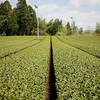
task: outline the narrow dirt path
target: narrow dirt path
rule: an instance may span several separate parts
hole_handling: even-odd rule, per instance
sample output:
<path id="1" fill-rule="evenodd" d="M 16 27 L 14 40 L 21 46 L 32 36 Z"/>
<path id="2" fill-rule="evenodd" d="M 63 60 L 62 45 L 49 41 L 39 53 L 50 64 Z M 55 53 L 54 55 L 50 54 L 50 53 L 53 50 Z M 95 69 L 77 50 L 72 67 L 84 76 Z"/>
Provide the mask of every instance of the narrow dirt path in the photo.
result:
<path id="1" fill-rule="evenodd" d="M 52 37 L 50 40 L 50 49 L 49 62 L 48 67 L 47 78 L 45 88 L 45 92 L 46 90 L 45 95 L 45 100 L 56 100 L 57 98 L 57 92 L 55 84 L 56 80 L 54 67 L 53 62 L 53 54 L 52 41 Z"/>

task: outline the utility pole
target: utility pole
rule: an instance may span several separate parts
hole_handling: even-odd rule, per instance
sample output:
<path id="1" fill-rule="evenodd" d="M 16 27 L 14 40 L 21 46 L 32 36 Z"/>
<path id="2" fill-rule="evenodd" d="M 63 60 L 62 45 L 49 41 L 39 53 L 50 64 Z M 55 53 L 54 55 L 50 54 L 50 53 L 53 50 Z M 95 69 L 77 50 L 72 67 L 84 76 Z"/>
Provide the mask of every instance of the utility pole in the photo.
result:
<path id="1" fill-rule="evenodd" d="M 34 5 L 36 9 L 37 7 L 37 30 L 38 40 L 39 38 L 39 23 L 38 12 L 38 7 L 39 6 L 35 5 Z"/>
<path id="2" fill-rule="evenodd" d="M 72 27 L 72 36 L 73 34 L 73 25 Z M 73 17 L 69 18 L 72 19 L 72 23 L 73 21 Z"/>

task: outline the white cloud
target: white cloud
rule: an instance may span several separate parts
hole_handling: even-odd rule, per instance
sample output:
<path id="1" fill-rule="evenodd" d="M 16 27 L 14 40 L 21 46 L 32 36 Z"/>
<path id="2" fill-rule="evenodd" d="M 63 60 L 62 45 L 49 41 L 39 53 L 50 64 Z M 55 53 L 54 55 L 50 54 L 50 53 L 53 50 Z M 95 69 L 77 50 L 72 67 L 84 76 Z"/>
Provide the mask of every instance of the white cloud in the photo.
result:
<path id="1" fill-rule="evenodd" d="M 83 8 L 83 9 L 91 7 L 95 5 L 100 2 L 99 0 L 69 0 L 69 4 L 79 8 Z"/>
<path id="2" fill-rule="evenodd" d="M 29 0 L 26 0 L 27 5 L 31 5 Z"/>
<path id="3" fill-rule="evenodd" d="M 0 2 L 5 2 L 7 0 L 0 0 Z M 11 1 L 9 0 L 8 0 L 9 2 Z"/>
<path id="4" fill-rule="evenodd" d="M 42 0 L 35 0 L 39 2 Z"/>
<path id="5" fill-rule="evenodd" d="M 4 2 L 6 0 L 0 0 L 0 2 Z"/>
<path id="6" fill-rule="evenodd" d="M 81 27 L 85 28 L 84 29 L 84 31 L 87 27 L 88 26 L 92 27 L 90 28 L 94 30 L 95 28 L 96 22 L 98 22 L 99 21 L 100 23 L 100 19 L 99 15 L 100 17 L 100 12 L 96 12 L 92 11 L 89 13 L 85 13 L 77 11 L 70 12 L 70 11 L 67 13 L 73 14 L 73 20 L 75 20 L 76 24 L 76 26 Z"/>
<path id="7" fill-rule="evenodd" d="M 57 5 L 53 4 L 46 4 L 48 5 L 39 6 L 39 12 L 42 13 L 48 13 L 53 12 L 59 9 L 59 7 Z"/>
<path id="8" fill-rule="evenodd" d="M 100 2 L 99 0 L 98 7 L 100 7 Z"/>
<path id="9" fill-rule="evenodd" d="M 89 26 L 92 28 L 90 29 L 95 29 L 96 22 L 99 22 L 100 24 L 100 11 L 92 11 L 88 13 L 84 12 L 76 11 L 71 11 L 68 9 L 69 5 L 68 6 L 60 7 L 55 4 L 51 3 L 52 4 L 48 4 L 40 6 L 39 5 L 38 12 L 38 13 L 41 18 L 41 15 L 44 19 L 45 17 L 47 22 L 48 22 L 52 19 L 53 19 L 57 18 L 62 19 L 64 25 L 69 21 L 71 24 L 72 20 L 71 21 L 70 17 L 73 17 L 74 22 L 75 20 L 76 26 L 80 27 L 78 28 L 83 27 L 85 29 Z M 74 7 L 80 8 L 84 9 L 82 8 L 86 8 L 91 7 L 96 5 L 100 7 L 100 0 L 69 0 L 69 4 Z M 25 0 L 29 3 L 27 4 L 30 4 L 30 2 L 28 2 L 32 0 Z M 6 1 L 4 0 L 0 0 L 0 2 Z M 43 0 L 37 0 L 38 2 Z M 36 10 L 34 7 L 32 8 Z M 11 1 L 12 1 L 12 0 L 8 0 Z M 52 1 L 54 0 L 49 0 Z M 14 0 L 15 1 L 17 0 Z"/>
<path id="10" fill-rule="evenodd" d="M 63 20 L 63 24 L 65 25 L 69 20 L 70 24 L 72 21 L 70 18 L 72 15 L 73 17 L 74 22 L 75 20 L 76 26 L 80 27 L 78 28 L 83 27 L 84 31 L 89 25 L 91 28 L 91 29 L 95 29 L 96 22 L 99 22 L 100 24 L 99 20 L 100 22 L 100 18 L 99 15 L 100 17 L 100 12 L 96 11 L 92 11 L 88 13 L 84 12 L 76 11 L 72 11 L 68 10 L 66 6 L 64 7 L 60 7 L 54 4 L 46 4 L 48 5 L 39 6 L 39 16 L 43 15 L 42 16 L 44 19 L 45 17 L 47 22 L 48 22 L 52 19 L 58 18 Z"/>

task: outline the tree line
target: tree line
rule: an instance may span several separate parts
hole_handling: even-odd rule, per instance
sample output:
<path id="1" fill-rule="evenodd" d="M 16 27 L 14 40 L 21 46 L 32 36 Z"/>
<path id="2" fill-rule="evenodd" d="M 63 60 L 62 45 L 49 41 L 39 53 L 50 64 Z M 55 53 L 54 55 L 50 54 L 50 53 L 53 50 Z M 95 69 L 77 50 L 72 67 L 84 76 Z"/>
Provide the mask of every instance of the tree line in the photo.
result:
<path id="1" fill-rule="evenodd" d="M 12 10 L 12 6 L 11 6 L 9 1 L 7 0 L 5 2 L 0 4 L 0 34 L 4 33 L 7 35 L 5 36 L 20 35 L 29 35 L 33 29 L 34 30 L 33 34 L 34 33 L 37 27 L 37 22 L 36 13 L 30 5 L 27 5 L 26 0 L 18 0 L 18 3 L 16 5 L 17 7 L 13 9 Z"/>
<path id="2" fill-rule="evenodd" d="M 37 19 L 35 10 L 29 5 L 27 5 L 26 0 L 18 0 L 18 3 L 17 3 L 15 8 L 13 10 L 12 7 L 9 1 L 7 0 L 3 3 L 3 1 L 0 5 L 0 34 L 2 35 L 6 34 L 6 36 L 21 35 L 36 35 L 37 33 Z M 38 21 L 39 19 L 39 34 L 42 35 L 55 35 L 58 30 L 59 25 L 63 24 L 61 23 L 63 22 L 58 19 L 55 19 L 54 23 L 53 20 L 48 23 L 46 23 L 45 19 L 40 19 L 39 17 Z"/>
<path id="3" fill-rule="evenodd" d="M 6 34 L 6 36 L 19 35 L 37 35 L 37 19 L 35 10 L 29 5 L 27 5 L 26 0 L 18 0 L 18 3 L 17 3 L 15 8 L 13 10 L 12 7 L 9 1 L 7 0 L 5 2 L 0 4 L 0 34 Z M 54 19 L 56 20 L 52 19 L 47 23 L 45 19 L 40 18 L 38 19 L 39 21 L 39 34 L 42 35 L 71 35 L 72 33 L 72 29 L 69 22 L 67 23 L 65 27 L 63 27 L 62 20 L 57 19 L 59 18 Z M 76 31 L 77 26 L 76 28 L 75 23 L 75 22 L 74 21 L 72 25 L 73 29 L 73 35 Z M 81 29 L 80 34 L 82 31 Z"/>
<path id="4" fill-rule="evenodd" d="M 9 1 L 7 0 L 3 2 L 0 4 L 0 35 L 12 36 L 15 35 L 37 35 L 37 19 L 35 10 L 29 5 L 27 5 L 26 0 L 18 0 L 18 3 L 17 3 L 15 8 L 13 10 L 12 7 Z M 73 23 L 72 21 L 71 26 L 69 22 L 66 22 L 68 23 L 64 26 L 63 27 L 62 21 L 57 18 L 54 20 L 55 19 L 51 19 L 47 24 L 46 19 L 38 18 L 39 22 L 39 34 L 42 35 L 75 35 L 79 34 L 90 35 L 91 33 L 90 27 L 89 26 L 85 32 L 83 32 L 83 27 L 79 28 L 75 25 L 75 21 L 73 19 Z M 96 28 L 94 33 L 92 34 L 99 35 L 100 33 L 100 25 L 97 21 L 96 26 Z"/>

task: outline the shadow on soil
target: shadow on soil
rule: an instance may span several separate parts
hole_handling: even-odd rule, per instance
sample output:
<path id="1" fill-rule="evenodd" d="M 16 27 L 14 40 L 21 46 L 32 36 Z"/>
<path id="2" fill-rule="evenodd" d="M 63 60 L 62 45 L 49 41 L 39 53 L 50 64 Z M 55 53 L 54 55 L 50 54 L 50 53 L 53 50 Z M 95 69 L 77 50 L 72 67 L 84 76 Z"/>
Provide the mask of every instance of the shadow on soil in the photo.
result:
<path id="1" fill-rule="evenodd" d="M 52 44 L 52 40 L 51 38 L 50 51 L 49 59 L 48 70 L 47 77 L 45 89 L 45 100 L 56 100 L 57 98 L 57 92 L 55 84 L 56 82 L 55 72 L 53 62 L 53 53 Z"/>

